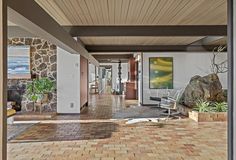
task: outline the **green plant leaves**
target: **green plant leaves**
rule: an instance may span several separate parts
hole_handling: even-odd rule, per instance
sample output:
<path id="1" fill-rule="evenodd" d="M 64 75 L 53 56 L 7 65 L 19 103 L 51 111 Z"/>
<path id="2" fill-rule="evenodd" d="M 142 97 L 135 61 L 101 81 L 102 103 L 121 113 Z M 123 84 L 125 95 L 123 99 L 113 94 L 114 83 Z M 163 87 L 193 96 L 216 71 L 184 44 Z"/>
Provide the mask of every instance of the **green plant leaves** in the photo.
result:
<path id="1" fill-rule="evenodd" d="M 197 100 L 195 108 L 194 106 L 194 110 L 195 110 L 199 112 L 226 112 L 227 110 L 227 103 L 225 102 L 217 102 L 213 103 L 199 99 L 200 100 Z"/>
<path id="2" fill-rule="evenodd" d="M 210 111 L 210 107 L 208 106 L 210 106 L 210 102 L 205 101 L 200 99 L 201 100 L 197 100 L 196 105 L 197 106 L 193 109 L 199 112 L 209 112 Z"/>
<path id="3" fill-rule="evenodd" d="M 53 91 L 55 88 L 55 83 L 49 79 L 47 78 L 39 78 L 41 79 L 36 79 L 31 82 L 27 84 L 27 97 L 31 100 L 35 102 L 41 98 L 43 97 L 43 95 Z"/>
<path id="4" fill-rule="evenodd" d="M 36 95 L 32 95 L 31 98 L 33 102 L 34 100 L 34 102 L 38 100 L 38 96 Z"/>
<path id="5" fill-rule="evenodd" d="M 215 112 L 226 112 L 227 110 L 227 103 L 225 102 L 216 102 L 215 104 L 214 102 L 214 107 L 212 107 L 212 110 Z"/>

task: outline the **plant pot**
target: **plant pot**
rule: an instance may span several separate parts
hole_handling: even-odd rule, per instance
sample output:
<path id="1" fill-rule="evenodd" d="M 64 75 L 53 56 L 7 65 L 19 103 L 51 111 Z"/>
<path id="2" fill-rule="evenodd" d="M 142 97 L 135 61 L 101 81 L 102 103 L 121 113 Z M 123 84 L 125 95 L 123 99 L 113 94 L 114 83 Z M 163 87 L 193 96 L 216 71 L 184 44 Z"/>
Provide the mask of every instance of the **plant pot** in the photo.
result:
<path id="1" fill-rule="evenodd" d="M 189 112 L 189 118 L 190 118 L 197 122 L 212 122 L 223 121 L 227 121 L 227 112 L 202 112 L 193 111 Z"/>
<path id="2" fill-rule="evenodd" d="M 42 95 L 41 98 L 38 99 L 37 102 L 34 103 L 34 111 L 36 111 L 36 109 L 38 106 L 41 114 L 42 110 L 42 109 L 44 105 L 49 103 L 48 94 L 49 93 L 46 93 Z"/>

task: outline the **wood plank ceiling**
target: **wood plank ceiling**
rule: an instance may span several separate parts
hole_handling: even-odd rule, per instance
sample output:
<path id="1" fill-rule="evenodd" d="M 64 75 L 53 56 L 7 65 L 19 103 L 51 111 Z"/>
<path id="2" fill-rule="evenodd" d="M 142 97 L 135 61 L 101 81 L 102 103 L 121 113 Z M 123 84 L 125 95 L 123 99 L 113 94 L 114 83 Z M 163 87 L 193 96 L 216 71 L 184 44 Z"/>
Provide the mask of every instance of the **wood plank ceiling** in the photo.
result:
<path id="1" fill-rule="evenodd" d="M 41 7 L 45 9 L 59 24 L 64 25 L 218 25 L 227 23 L 227 0 L 36 0 Z"/>
<path id="2" fill-rule="evenodd" d="M 206 45 L 217 45 L 218 46 L 223 45 L 227 45 L 227 38 L 225 37 L 220 39 L 219 39 L 211 42 Z"/>
<path id="3" fill-rule="evenodd" d="M 77 26 L 87 26 L 91 25 L 96 26 L 100 25 L 104 26 L 109 25 L 150 25 L 227 25 L 227 0 L 35 0 L 38 4 L 56 20 L 60 25 Z M 128 44 L 137 45 L 182 45 L 189 44 L 204 37 L 81 37 L 82 42 L 86 45 L 109 45 L 107 44 L 116 45 Z"/>

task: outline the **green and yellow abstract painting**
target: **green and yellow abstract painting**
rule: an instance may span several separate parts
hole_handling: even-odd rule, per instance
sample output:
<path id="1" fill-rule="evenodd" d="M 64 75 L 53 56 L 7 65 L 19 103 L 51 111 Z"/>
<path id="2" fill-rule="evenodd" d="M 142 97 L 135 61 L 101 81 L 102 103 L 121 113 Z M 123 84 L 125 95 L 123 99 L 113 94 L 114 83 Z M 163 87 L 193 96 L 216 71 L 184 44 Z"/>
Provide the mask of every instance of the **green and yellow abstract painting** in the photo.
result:
<path id="1" fill-rule="evenodd" d="M 173 57 L 153 57 L 149 58 L 149 85 L 150 89 L 173 89 Z"/>

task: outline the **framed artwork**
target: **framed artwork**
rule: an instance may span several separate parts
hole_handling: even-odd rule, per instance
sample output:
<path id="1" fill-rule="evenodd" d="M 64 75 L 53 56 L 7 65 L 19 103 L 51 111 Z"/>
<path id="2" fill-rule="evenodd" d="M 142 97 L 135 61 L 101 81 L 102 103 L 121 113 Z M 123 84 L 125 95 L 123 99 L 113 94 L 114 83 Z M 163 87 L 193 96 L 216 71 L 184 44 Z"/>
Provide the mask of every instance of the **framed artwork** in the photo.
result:
<path id="1" fill-rule="evenodd" d="M 30 67 L 30 46 L 26 46 L 22 45 L 24 46 L 9 46 L 8 49 L 8 78 L 11 79 L 29 79 L 31 78 Z"/>
<path id="2" fill-rule="evenodd" d="M 152 89 L 173 89 L 173 57 L 150 57 L 149 60 L 149 88 Z"/>

